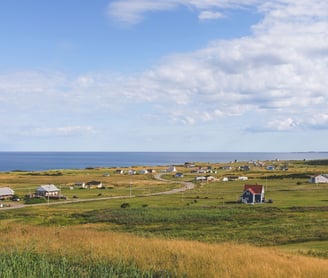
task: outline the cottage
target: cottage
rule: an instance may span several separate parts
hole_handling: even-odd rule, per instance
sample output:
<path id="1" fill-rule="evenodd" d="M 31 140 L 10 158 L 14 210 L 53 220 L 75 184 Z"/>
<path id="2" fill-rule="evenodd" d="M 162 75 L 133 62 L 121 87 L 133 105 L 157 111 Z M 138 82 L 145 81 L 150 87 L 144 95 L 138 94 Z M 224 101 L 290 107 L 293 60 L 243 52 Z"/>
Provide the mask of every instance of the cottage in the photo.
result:
<path id="1" fill-rule="evenodd" d="M 117 169 L 115 172 L 115 174 L 124 174 L 124 171 L 120 169 Z"/>
<path id="2" fill-rule="evenodd" d="M 250 169 L 251 168 L 247 165 L 243 165 L 245 166 L 240 166 L 239 169 L 241 171 L 249 171 Z"/>
<path id="3" fill-rule="evenodd" d="M 85 182 L 76 182 L 74 185 L 74 187 L 81 188 L 86 188 L 86 186 Z"/>
<path id="4" fill-rule="evenodd" d="M 176 167 L 174 166 L 170 166 L 167 168 L 167 172 L 177 172 Z"/>
<path id="5" fill-rule="evenodd" d="M 195 164 L 190 162 L 185 162 L 184 165 L 184 167 L 189 168 L 195 167 Z"/>
<path id="6" fill-rule="evenodd" d="M 56 197 L 60 195 L 60 191 L 55 185 L 51 184 L 46 184 L 48 185 L 42 185 L 39 187 L 37 189 L 35 193 L 36 196 L 49 197 Z"/>
<path id="7" fill-rule="evenodd" d="M 246 185 L 245 184 L 243 193 L 241 197 L 241 202 L 245 203 L 249 203 L 253 204 L 256 203 L 260 203 L 264 202 L 265 198 L 264 197 L 264 187 L 263 185 L 259 185 L 255 184 L 257 185 Z"/>
<path id="8" fill-rule="evenodd" d="M 313 183 L 328 183 L 328 174 L 321 174 L 319 175 L 318 175 L 311 177 L 310 182 Z"/>
<path id="9" fill-rule="evenodd" d="M 14 195 L 14 190 L 10 189 L 12 188 L 6 187 L 2 187 L 4 188 L 0 188 L 0 200 L 12 198 Z"/>
<path id="10" fill-rule="evenodd" d="M 228 166 L 226 165 L 221 167 L 220 168 L 220 169 L 225 170 L 227 170 L 228 171 L 233 169 L 232 166 Z"/>
<path id="11" fill-rule="evenodd" d="M 98 188 L 103 188 L 103 185 L 101 181 L 91 181 L 86 183 L 86 187 L 90 189 L 96 188 L 100 189 Z"/>
<path id="12" fill-rule="evenodd" d="M 199 177 L 195 177 L 195 181 L 198 182 L 206 181 L 206 177 L 204 176 L 197 176 Z"/>
<path id="13" fill-rule="evenodd" d="M 140 170 L 139 169 L 139 174 L 148 174 L 148 170 L 144 169 Z"/>
<path id="14" fill-rule="evenodd" d="M 212 182 L 217 180 L 214 176 L 208 175 L 206 176 L 205 177 L 207 182 Z"/>
<path id="15" fill-rule="evenodd" d="M 128 175 L 136 175 L 137 171 L 136 173 L 136 170 L 134 170 L 130 169 L 129 171 L 128 169 L 128 173 L 127 171 Z"/>

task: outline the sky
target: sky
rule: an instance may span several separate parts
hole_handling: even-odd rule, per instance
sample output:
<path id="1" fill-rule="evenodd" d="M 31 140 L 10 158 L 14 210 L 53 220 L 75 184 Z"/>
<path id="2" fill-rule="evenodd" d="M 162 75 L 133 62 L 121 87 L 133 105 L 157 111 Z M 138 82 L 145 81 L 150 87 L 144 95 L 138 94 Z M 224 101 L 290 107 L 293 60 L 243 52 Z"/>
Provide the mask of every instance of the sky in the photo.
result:
<path id="1" fill-rule="evenodd" d="M 328 151 L 328 0 L 158 0 L 94 0 L 90 1 L 70 0 L 0 0 L 0 151 L 126 151 L 283 152 Z"/>

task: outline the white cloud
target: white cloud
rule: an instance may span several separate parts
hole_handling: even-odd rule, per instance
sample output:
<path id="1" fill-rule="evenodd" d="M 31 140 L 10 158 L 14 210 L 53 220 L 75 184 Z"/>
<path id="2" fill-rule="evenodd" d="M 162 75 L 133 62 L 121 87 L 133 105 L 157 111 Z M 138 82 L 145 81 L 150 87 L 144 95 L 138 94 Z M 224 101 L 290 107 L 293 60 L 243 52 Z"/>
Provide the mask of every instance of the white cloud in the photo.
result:
<path id="1" fill-rule="evenodd" d="M 134 1 L 131 7 L 127 8 L 131 1 L 113 1 L 110 8 L 114 15 L 133 21 L 141 20 L 146 11 L 172 9 L 178 5 L 192 6 L 202 11 L 216 12 L 219 7 L 237 7 L 258 3 L 258 8 L 263 14 L 263 19 L 252 28 L 253 34 L 247 37 L 212 42 L 205 48 L 189 53 L 172 55 L 164 58 L 151 69 L 134 75 L 126 76 L 109 73 L 88 73 L 77 76 L 69 76 L 59 73 L 29 72 L 0 74 L 0 102 L 6 102 L 9 112 L 11 104 L 20 107 L 20 111 L 27 109 L 40 109 L 59 112 L 68 111 L 72 114 L 78 109 L 83 110 L 95 115 L 121 109 L 132 113 L 137 105 L 146 104 L 154 108 L 144 112 L 149 118 L 161 116 L 174 122 L 189 125 L 213 121 L 219 118 L 240 117 L 249 117 L 261 120 L 239 127 L 250 130 L 265 131 L 269 130 L 284 131 L 319 128 L 328 129 L 326 106 L 328 102 L 328 18 L 328 3 L 324 1 L 299 0 L 258 1 Z"/>
<path id="2" fill-rule="evenodd" d="M 92 134 L 96 132 L 94 128 L 90 126 L 64 126 L 62 127 L 43 127 L 27 128 L 22 131 L 19 132 L 19 135 L 38 137 L 63 137 L 78 136 Z"/>
<path id="3" fill-rule="evenodd" d="M 223 13 L 217 12 L 207 11 L 204 11 L 200 12 L 199 16 L 198 16 L 200 20 L 210 20 L 222 18 L 226 17 L 222 14 Z"/>
<path id="4" fill-rule="evenodd" d="M 140 22 L 143 18 L 143 14 L 147 12 L 154 11 L 162 11 L 174 9 L 176 6 L 178 1 L 169 1 L 171 0 L 164 1 L 160 1 L 144 0 L 134 1 L 124 0 L 122 1 L 114 1 L 109 4 L 108 11 L 108 15 L 112 18 L 116 19 L 123 23 L 131 24 L 135 24 Z"/>
<path id="5" fill-rule="evenodd" d="M 199 19 L 211 19 L 223 17 L 223 14 L 218 10 L 237 8 L 244 8 L 262 2 L 261 0 L 245 0 L 243 1 L 237 0 L 165 0 L 156 1 L 150 0 L 118 0 L 116 1 L 112 1 L 108 6 L 108 13 L 109 17 L 125 24 L 136 24 L 143 20 L 146 13 L 156 11 L 168 11 L 176 8 L 182 6 L 199 11 Z"/>

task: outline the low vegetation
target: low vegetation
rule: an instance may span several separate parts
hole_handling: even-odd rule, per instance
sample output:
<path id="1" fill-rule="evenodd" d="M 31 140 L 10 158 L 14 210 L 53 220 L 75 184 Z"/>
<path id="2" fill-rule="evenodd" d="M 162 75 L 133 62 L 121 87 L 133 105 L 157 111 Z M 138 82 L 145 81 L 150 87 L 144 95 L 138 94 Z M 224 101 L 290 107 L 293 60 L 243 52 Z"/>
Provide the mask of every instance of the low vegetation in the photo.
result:
<path id="1" fill-rule="evenodd" d="M 0 208 L 0 261 L 1 277 L 35 277 L 36 273 L 41 277 L 325 277 L 328 272 L 328 184 L 310 184 L 309 179 L 313 174 L 328 173 L 328 169 L 324 161 L 270 161 L 276 170 L 268 170 L 262 166 L 251 166 L 250 171 L 240 171 L 237 167 L 246 163 L 235 163 L 232 170 L 223 170 L 219 164 L 197 163 L 197 169 L 212 169 L 212 173 L 192 173 L 191 169 L 179 165 L 176 169 L 184 175 L 180 178 L 168 173 L 164 177 L 170 182 L 156 180 L 153 174 L 127 175 L 115 174 L 116 169 L 95 168 L 39 172 L 28 172 L 20 171 L 0 173 L 0 187 L 11 187 L 20 198 L 20 202 L 2 201 L 6 208 Z M 40 184 L 56 184 L 68 200 L 45 200 L 40 204 L 24 204 L 24 195 L 30 195 Z M 264 184 L 267 203 L 247 205 L 237 202 L 245 184 Z M 170 194 L 156 194 L 185 186 L 181 182 L 194 182 L 198 175 L 212 175 L 215 179 L 211 182 L 197 182 L 194 189 Z M 82 189 L 75 187 L 75 183 L 99 179 L 104 185 L 104 189 Z M 221 181 L 226 177 L 248 176 L 246 181 L 236 179 L 226 182 Z M 156 167 L 158 173 L 164 167 Z"/>
<path id="2" fill-rule="evenodd" d="M 328 270 L 328 265 L 326 260 L 285 253 L 276 249 L 259 248 L 249 245 L 229 243 L 219 244 L 202 243 L 193 241 L 148 238 L 102 230 L 102 225 L 88 225 L 64 227 L 48 227 L 17 225 L 9 224 L 2 227 L 0 231 L 2 240 L 1 251 L 1 269 L 9 273 L 7 277 L 35 277 L 35 271 L 41 267 L 38 277 L 157 277 L 317 277 L 324 277 Z M 19 275 L 17 276 L 10 276 L 10 272 Z M 13 242 L 8 247 L 7 242 Z M 26 274 L 31 276 L 22 276 Z"/>

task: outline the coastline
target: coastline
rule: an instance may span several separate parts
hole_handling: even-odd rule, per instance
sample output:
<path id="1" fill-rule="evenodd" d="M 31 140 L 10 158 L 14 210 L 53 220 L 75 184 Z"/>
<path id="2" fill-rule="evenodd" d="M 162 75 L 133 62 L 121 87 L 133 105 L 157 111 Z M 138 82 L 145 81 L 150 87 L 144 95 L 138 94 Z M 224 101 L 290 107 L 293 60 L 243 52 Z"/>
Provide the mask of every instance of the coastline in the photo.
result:
<path id="1" fill-rule="evenodd" d="M 0 152 L 0 172 L 13 171 L 39 171 L 59 169 L 82 169 L 90 167 L 124 167 L 147 166 L 157 166 L 180 165 L 187 162 L 228 163 L 234 161 L 245 161 L 294 160 L 305 160 L 328 159 L 328 152 L 314 152 L 309 152 Z"/>

